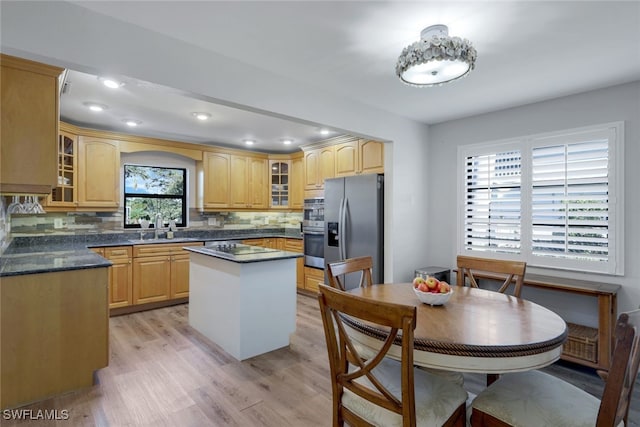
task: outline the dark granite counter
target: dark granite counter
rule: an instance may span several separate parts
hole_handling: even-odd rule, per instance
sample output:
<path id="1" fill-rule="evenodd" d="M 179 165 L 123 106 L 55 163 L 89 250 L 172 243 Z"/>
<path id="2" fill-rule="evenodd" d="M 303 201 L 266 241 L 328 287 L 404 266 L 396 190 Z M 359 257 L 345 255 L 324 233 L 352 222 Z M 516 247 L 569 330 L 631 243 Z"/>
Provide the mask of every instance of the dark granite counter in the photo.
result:
<path id="1" fill-rule="evenodd" d="M 0 277 L 6 276 L 90 268 L 108 267 L 112 264 L 89 249 L 93 247 L 124 246 L 145 244 L 176 243 L 195 241 L 238 240 L 254 238 L 275 237 L 303 239 L 298 229 L 270 228 L 262 229 L 204 230 L 183 230 L 176 232 L 173 239 L 162 238 L 154 239 L 152 231 L 145 233 L 145 238 L 140 240 L 140 231 L 116 233 L 72 235 L 57 235 L 14 238 L 11 243 L 0 257 Z M 301 254 L 289 253 L 297 256 Z"/>
<path id="2" fill-rule="evenodd" d="M 7 255 L 0 256 L 0 277 L 61 271 L 81 269 L 110 267 L 112 263 L 94 252 L 86 250 L 72 251 L 37 252 Z"/>

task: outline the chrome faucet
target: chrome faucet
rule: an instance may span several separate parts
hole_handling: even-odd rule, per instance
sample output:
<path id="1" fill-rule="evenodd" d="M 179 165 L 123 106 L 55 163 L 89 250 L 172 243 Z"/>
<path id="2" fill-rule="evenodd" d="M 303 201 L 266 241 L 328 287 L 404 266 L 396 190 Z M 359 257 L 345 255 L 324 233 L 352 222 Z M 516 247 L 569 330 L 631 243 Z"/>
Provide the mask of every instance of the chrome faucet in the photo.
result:
<path id="1" fill-rule="evenodd" d="M 163 222 L 161 213 L 157 213 L 155 218 L 154 229 L 155 239 L 159 239 L 159 232 L 163 225 Z"/>

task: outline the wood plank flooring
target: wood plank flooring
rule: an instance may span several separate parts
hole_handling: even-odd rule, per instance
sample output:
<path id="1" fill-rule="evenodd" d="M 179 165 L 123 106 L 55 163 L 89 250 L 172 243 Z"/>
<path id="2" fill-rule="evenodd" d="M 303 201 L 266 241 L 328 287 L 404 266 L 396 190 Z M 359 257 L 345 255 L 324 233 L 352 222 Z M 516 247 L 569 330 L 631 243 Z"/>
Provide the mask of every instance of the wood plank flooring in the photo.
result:
<path id="1" fill-rule="evenodd" d="M 38 410 L 68 410 L 69 420 L 7 420 L 4 411 L 0 416 L 0 426 L 172 426 L 331 426 L 331 391 L 326 351 L 322 327 L 315 298 L 298 294 L 297 328 L 289 347 L 240 362 L 188 326 L 188 304 L 110 318 L 110 364 L 98 372 L 96 386 L 19 408 L 32 410 L 32 417 L 38 416 Z M 568 364 L 559 363 L 545 369 L 597 396 L 601 395 L 602 383 L 593 371 Z M 636 386 L 629 426 L 640 427 L 640 386 Z M 483 386 L 485 376 L 479 375 L 465 375 L 465 384 L 471 393 L 477 393 Z"/>

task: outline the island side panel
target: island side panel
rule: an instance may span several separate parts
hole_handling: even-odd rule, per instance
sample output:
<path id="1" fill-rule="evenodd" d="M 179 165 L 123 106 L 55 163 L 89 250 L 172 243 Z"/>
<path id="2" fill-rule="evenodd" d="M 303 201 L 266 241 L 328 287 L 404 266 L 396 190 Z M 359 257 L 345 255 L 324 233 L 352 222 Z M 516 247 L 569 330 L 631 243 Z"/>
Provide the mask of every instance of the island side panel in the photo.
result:
<path id="1" fill-rule="evenodd" d="M 290 258 L 242 264 L 241 310 L 241 360 L 271 351 L 280 348 L 288 346 L 290 342 L 290 335 L 295 332 L 296 322 L 296 258 Z"/>
<path id="2" fill-rule="evenodd" d="M 239 320 L 240 306 L 240 266 L 236 263 L 209 256 L 190 252 L 190 271 L 189 324 L 201 333 L 233 356 L 239 359 L 240 355 L 240 324 Z"/>
<path id="3" fill-rule="evenodd" d="M 0 367 L 0 407 L 4 409 L 40 400 L 62 393 L 93 385 L 93 375 L 96 370 L 108 365 L 108 271 L 106 267 L 3 277 L 0 283 L 1 344 Z"/>

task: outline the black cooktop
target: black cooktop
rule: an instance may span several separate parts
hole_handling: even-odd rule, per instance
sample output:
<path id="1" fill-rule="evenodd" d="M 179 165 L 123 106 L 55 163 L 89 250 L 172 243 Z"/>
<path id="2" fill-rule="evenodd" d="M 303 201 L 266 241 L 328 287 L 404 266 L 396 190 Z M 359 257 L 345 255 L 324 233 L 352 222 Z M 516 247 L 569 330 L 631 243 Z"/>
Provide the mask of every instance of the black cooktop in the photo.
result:
<path id="1" fill-rule="evenodd" d="M 233 255 L 241 255 L 261 253 L 272 252 L 277 251 L 273 249 L 256 246 L 248 245 L 231 241 L 218 241 L 207 244 L 207 248 L 213 250 Z"/>

